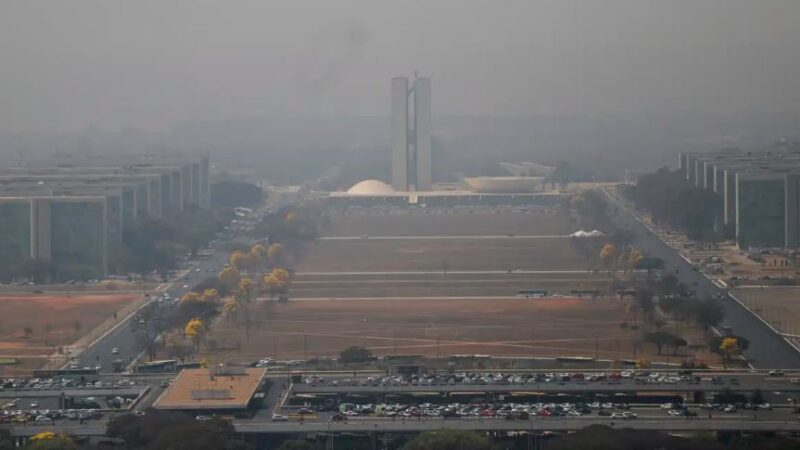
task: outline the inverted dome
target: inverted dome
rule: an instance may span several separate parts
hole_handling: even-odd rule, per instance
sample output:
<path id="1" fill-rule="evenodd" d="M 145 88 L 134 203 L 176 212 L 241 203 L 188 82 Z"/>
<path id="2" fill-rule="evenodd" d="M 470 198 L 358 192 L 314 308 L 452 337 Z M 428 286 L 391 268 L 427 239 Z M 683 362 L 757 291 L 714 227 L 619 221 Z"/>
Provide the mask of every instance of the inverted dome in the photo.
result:
<path id="1" fill-rule="evenodd" d="M 391 186 L 384 182 L 376 179 L 369 179 L 360 182 L 351 187 L 347 192 L 348 194 L 357 195 L 390 195 L 395 194 L 395 190 Z"/>
<path id="2" fill-rule="evenodd" d="M 462 180 L 469 186 L 470 191 L 481 193 L 527 193 L 534 192 L 540 189 L 544 177 L 466 177 Z"/>

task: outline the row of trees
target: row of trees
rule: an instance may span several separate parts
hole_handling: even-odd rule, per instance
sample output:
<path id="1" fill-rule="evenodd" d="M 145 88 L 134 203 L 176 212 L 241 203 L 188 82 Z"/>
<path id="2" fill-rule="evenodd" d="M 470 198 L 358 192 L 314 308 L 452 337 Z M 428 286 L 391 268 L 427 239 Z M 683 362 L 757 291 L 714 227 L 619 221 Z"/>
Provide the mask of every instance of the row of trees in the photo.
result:
<path id="1" fill-rule="evenodd" d="M 670 318 L 680 321 L 690 321 L 707 331 L 719 325 L 724 317 L 724 311 L 719 301 L 712 298 L 698 299 L 685 296 L 686 289 L 673 274 L 666 274 L 654 285 L 659 295 L 657 304 L 660 310 Z M 658 330 L 644 335 L 644 342 L 652 344 L 656 347 L 659 356 L 664 348 L 671 349 L 674 356 L 679 349 L 688 345 L 687 341 L 677 334 L 660 329 L 664 322 L 652 320 L 652 313 L 656 305 L 653 299 L 653 291 L 646 289 L 637 290 L 634 300 L 636 307 L 642 311 L 646 321 L 652 321 Z M 749 348 L 749 341 L 744 337 L 732 335 L 708 337 L 708 349 L 721 357 L 724 367 L 729 364 Z"/>
<path id="2" fill-rule="evenodd" d="M 623 194 L 634 202 L 637 208 L 648 211 L 654 222 L 668 224 L 685 232 L 690 239 L 708 239 L 713 237 L 715 217 L 720 216 L 722 204 L 719 195 L 709 190 L 697 187 L 688 182 L 680 170 L 673 171 L 663 168 L 655 172 L 641 176 L 635 186 L 627 186 L 622 190 Z"/>
<path id="3" fill-rule="evenodd" d="M 572 433 L 560 435 L 556 434 L 490 438 L 486 433 L 445 429 L 421 433 L 410 439 L 400 438 L 400 450 L 498 450 L 502 448 L 519 448 L 518 444 L 530 446 L 546 439 L 546 448 L 550 450 L 738 450 L 788 450 L 798 448 L 794 440 L 771 433 L 733 436 L 726 442 L 715 439 L 710 435 L 682 436 L 661 432 L 615 428 L 603 425 L 593 425 Z M 239 439 L 233 426 L 224 420 L 196 421 L 187 415 L 150 410 L 143 417 L 130 414 L 116 416 L 110 420 L 107 426 L 107 436 L 124 440 L 127 450 L 252 450 L 253 446 Z M 66 435 L 45 431 L 32 437 L 23 450 L 73 450 L 102 448 L 91 443 L 79 444 Z M 301 439 L 290 439 L 284 441 L 276 450 L 311 450 L 317 447 L 316 443 Z M 6 429 L 0 432 L 0 450 L 17 449 Z"/>
<path id="4" fill-rule="evenodd" d="M 247 250 L 236 250 L 229 257 L 230 265 L 222 269 L 214 280 L 208 280 L 200 285 L 203 290 L 197 289 L 184 295 L 180 300 L 177 310 L 183 323 L 182 334 L 191 339 L 193 349 L 197 351 L 208 333 L 211 322 L 221 311 L 229 321 L 239 324 L 242 317 L 246 335 L 249 339 L 250 323 L 249 307 L 258 294 L 265 294 L 283 301 L 287 301 L 291 277 L 287 270 L 274 265 L 284 262 L 285 250 L 282 244 L 273 244 L 267 247 L 258 243 Z M 272 269 L 260 276 L 255 276 L 257 270 L 272 266 Z"/>
<path id="5" fill-rule="evenodd" d="M 602 194 L 594 190 L 585 190 L 573 196 L 570 201 L 570 205 L 577 214 L 586 227 L 601 228 L 605 228 L 608 223 L 608 218 L 607 213 L 608 209 L 608 205 Z"/>
<path id="6" fill-rule="evenodd" d="M 323 227 L 327 226 L 328 219 L 323 209 L 316 205 L 309 203 L 302 205 L 295 205 L 283 207 L 274 213 L 265 216 L 252 232 L 254 237 L 259 238 L 269 236 L 270 242 L 277 242 L 289 247 L 293 247 L 296 252 L 303 243 L 315 240 Z"/>
<path id="7" fill-rule="evenodd" d="M 608 243 L 602 246 L 599 254 L 600 262 L 605 269 L 612 270 L 622 269 L 627 272 L 637 268 L 639 264 L 645 257 L 640 250 L 634 247 L 629 245 L 619 248 L 614 243 Z"/>
<path id="8" fill-rule="evenodd" d="M 659 276 L 652 274 L 650 269 L 657 268 L 662 264 L 651 264 L 651 260 L 630 244 L 623 244 L 621 252 L 615 243 L 610 242 L 602 246 L 599 256 L 604 267 L 611 269 L 622 269 L 626 271 L 646 267 L 648 271 L 643 283 L 636 283 L 635 295 L 628 308 L 634 315 L 634 325 L 640 313 L 645 323 L 653 330 L 642 335 L 642 342 L 654 345 L 659 355 L 666 349 L 671 350 L 671 355 L 677 355 L 680 348 L 686 347 L 690 344 L 681 336 L 673 332 L 661 329 L 668 322 L 656 318 L 657 308 L 670 319 L 681 321 L 691 321 L 707 331 L 722 321 L 724 313 L 718 301 L 710 298 L 700 299 L 688 297 L 691 292 L 673 273 L 664 273 Z M 722 338 L 709 338 L 708 343 L 710 351 L 720 355 L 725 366 L 750 345 L 745 339 L 737 336 L 727 336 Z M 615 279 L 611 288 L 621 289 L 624 284 Z M 627 328 L 628 323 L 622 323 Z"/>
<path id="9" fill-rule="evenodd" d="M 165 219 L 143 218 L 123 232 L 123 245 L 117 250 L 111 270 L 118 273 L 136 273 L 144 276 L 154 271 L 160 274 L 165 280 L 169 271 L 174 269 L 179 256 L 188 253 L 193 255 L 215 235 L 232 217 L 231 210 L 221 210 L 207 211 L 190 204 L 177 219 Z"/>
<path id="10" fill-rule="evenodd" d="M 245 337 L 249 338 L 251 320 L 249 309 L 253 300 L 261 293 L 280 301 L 287 301 L 291 280 L 291 272 L 284 267 L 291 262 L 291 251 L 304 241 L 316 237 L 320 216 L 315 209 L 291 207 L 267 215 L 256 229 L 256 234 L 265 233 L 273 243 L 267 246 L 259 243 L 247 248 L 234 250 L 229 257 L 229 265 L 221 270 L 216 277 L 206 279 L 181 299 L 178 309 L 183 325 L 182 334 L 191 339 L 194 350 L 198 350 L 209 330 L 210 323 L 221 311 L 229 321 L 244 324 Z M 282 239 L 287 243 L 275 242 Z"/>
<path id="11" fill-rule="evenodd" d="M 248 250 L 235 250 L 229 258 L 229 262 L 232 267 L 240 271 L 246 271 L 262 269 L 269 267 L 280 267 L 286 265 L 286 251 L 284 246 L 279 243 L 274 243 L 266 247 L 260 243 L 253 246 Z"/>
<path id="12" fill-rule="evenodd" d="M 695 436 L 682 436 L 661 432 L 625 429 L 617 429 L 603 425 L 593 425 L 573 433 L 560 435 L 556 434 L 523 435 L 516 437 L 505 438 L 499 437 L 494 441 L 484 433 L 472 431 L 442 430 L 421 433 L 401 446 L 399 450 L 495 450 L 511 448 L 546 448 L 550 450 L 737 450 L 784 450 L 797 449 L 796 441 L 788 438 L 771 434 L 751 434 L 733 437 L 727 442 L 721 442 L 708 433 Z M 284 442 L 277 450 L 310 450 L 316 448 L 305 441 L 297 440 L 290 440 Z"/>

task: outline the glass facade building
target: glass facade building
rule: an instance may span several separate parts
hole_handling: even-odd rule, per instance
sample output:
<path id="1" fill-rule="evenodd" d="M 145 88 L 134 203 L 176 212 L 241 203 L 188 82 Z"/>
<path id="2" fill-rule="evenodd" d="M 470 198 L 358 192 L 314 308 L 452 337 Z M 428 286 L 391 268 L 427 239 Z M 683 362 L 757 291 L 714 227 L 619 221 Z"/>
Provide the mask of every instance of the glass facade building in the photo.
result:
<path id="1" fill-rule="evenodd" d="M 0 201 L 0 265 L 7 267 L 17 264 L 21 260 L 30 258 L 31 254 L 31 201 L 24 199 L 14 200 Z"/>
<path id="2" fill-rule="evenodd" d="M 745 175 L 741 174 L 737 176 L 736 238 L 739 248 L 760 247 L 783 247 L 785 240 L 785 182 L 783 176 L 769 176 Z"/>

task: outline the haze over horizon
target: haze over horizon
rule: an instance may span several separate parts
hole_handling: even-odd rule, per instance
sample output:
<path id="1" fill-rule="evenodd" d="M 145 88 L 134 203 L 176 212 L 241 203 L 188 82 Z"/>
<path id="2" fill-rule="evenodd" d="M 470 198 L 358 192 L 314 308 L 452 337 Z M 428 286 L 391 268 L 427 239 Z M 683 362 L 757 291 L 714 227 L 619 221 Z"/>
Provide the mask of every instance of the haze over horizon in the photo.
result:
<path id="1" fill-rule="evenodd" d="M 800 109 L 800 54 L 795 50 L 800 34 L 794 18 L 800 17 L 800 2 L 785 0 L 751 2 L 743 0 L 663 1 L 513 1 L 501 3 L 457 0 L 386 2 L 360 0 L 275 2 L 178 0 L 167 2 L 113 2 L 78 0 L 67 2 L 9 1 L 0 6 L 0 133 L 73 132 L 96 126 L 101 130 L 132 129 L 163 131 L 184 122 L 273 117 L 388 116 L 389 77 L 410 73 L 415 69 L 434 78 L 434 115 L 499 116 L 586 116 L 695 113 L 717 115 L 797 113 Z"/>

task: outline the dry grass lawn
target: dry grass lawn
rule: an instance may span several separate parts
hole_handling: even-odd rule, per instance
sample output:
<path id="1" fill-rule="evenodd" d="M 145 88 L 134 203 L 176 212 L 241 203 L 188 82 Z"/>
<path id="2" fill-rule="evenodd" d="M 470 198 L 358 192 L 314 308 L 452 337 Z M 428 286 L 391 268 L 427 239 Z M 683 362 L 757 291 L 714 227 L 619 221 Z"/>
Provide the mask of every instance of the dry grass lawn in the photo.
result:
<path id="1" fill-rule="evenodd" d="M 635 343 L 638 355 L 657 360 L 654 346 L 640 344 L 642 330 L 623 329 L 622 322 L 633 324 L 633 318 L 623 302 L 616 300 L 586 300 L 562 298 L 540 299 L 433 299 L 419 298 L 411 300 L 305 300 L 286 303 L 264 302 L 250 306 L 248 314 L 252 323 L 248 339 L 241 323 L 221 318 L 213 327 L 208 339 L 212 346 L 228 350 L 205 351 L 204 357 L 248 361 L 269 356 L 281 359 L 302 359 L 306 357 L 334 355 L 350 345 L 362 345 L 378 355 L 401 354 L 447 355 L 456 354 L 489 354 L 499 356 L 582 356 L 621 359 L 633 359 Z M 702 342 L 702 334 L 694 328 L 683 327 L 675 331 L 691 342 Z M 680 354 L 690 354 L 684 348 Z"/>
<path id="2" fill-rule="evenodd" d="M 44 295 L 22 296 L 5 295 L 0 297 L 0 357 L 14 358 L 20 361 L 20 365 L 4 367 L 6 374 L 38 367 L 44 364 L 44 358 L 54 353 L 58 347 L 71 344 L 106 320 L 127 304 L 140 297 L 136 295 L 118 294 L 116 295 L 99 295 L 59 296 Z"/>

